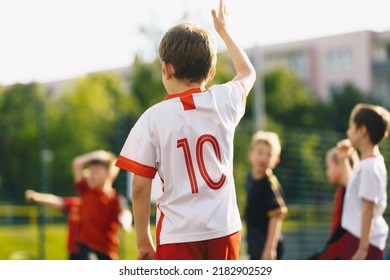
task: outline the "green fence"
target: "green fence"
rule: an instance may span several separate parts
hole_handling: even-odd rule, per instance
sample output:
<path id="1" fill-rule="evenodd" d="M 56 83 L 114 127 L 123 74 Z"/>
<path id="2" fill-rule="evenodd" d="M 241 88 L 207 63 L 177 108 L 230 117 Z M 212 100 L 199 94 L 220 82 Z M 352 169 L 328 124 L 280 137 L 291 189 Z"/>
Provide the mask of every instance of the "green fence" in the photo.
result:
<path id="1" fill-rule="evenodd" d="M 317 251 L 322 249 L 329 236 L 330 223 L 333 207 L 333 200 L 336 187 L 328 182 L 325 173 L 325 153 L 340 140 L 346 137 L 344 133 L 329 131 L 306 129 L 290 129 L 276 132 L 281 136 L 282 148 L 281 161 L 275 172 L 279 179 L 286 195 L 286 202 L 289 209 L 289 214 L 283 224 L 283 234 L 285 238 L 285 254 L 284 259 L 305 259 Z M 238 202 L 240 210 L 244 209 L 246 196 L 244 186 L 246 175 L 249 170 L 249 164 L 247 160 L 247 148 L 252 132 L 252 126 L 241 123 L 237 130 L 235 141 L 235 174 Z M 2 205 L 0 209 L 0 231 L 5 224 L 12 225 L 20 224 L 37 226 L 39 212 L 36 206 L 16 206 Z M 59 223 L 64 225 L 64 218 L 58 211 L 46 208 L 46 223 L 52 224 Z M 386 141 L 380 146 L 388 167 L 390 167 L 390 142 Z M 135 240 L 126 238 L 123 243 L 123 250 L 134 250 Z M 390 222 L 390 210 L 388 206 L 385 215 L 386 220 Z M 390 242 L 388 238 L 386 250 L 387 257 L 390 252 Z M 245 240 L 243 240 L 242 258 L 246 258 L 245 253 Z M 40 242 L 37 237 L 30 237 L 32 243 Z M 66 226 L 62 230 L 65 239 Z M 125 193 L 125 187 L 121 187 L 121 192 Z M 119 184 L 125 186 L 124 181 Z M 124 258 L 128 258 L 125 252 Z M 2 239 L 3 243 L 8 241 Z M 125 179 L 126 175 L 121 177 Z"/>
<path id="2" fill-rule="evenodd" d="M 346 133 L 330 131 L 307 129 L 290 129 L 276 132 L 280 135 L 282 146 L 281 162 L 274 171 L 278 178 L 284 190 L 289 213 L 284 222 L 283 233 L 285 240 L 285 254 L 284 259 L 305 259 L 323 248 L 329 236 L 331 217 L 333 209 L 333 202 L 336 186 L 329 183 L 326 176 L 325 156 L 327 151 L 335 145 L 340 140 L 346 138 Z M 235 173 L 240 209 L 244 208 L 245 203 L 244 180 L 249 167 L 247 161 L 247 146 L 236 146 L 235 163 Z M 385 158 L 386 165 L 390 169 L 390 141 L 388 140 L 381 144 L 381 150 Z M 249 143 L 251 127 L 244 125 L 238 128 L 237 138 L 246 138 L 247 143 Z M 385 213 L 385 220 L 390 222 L 390 206 Z M 390 253 L 390 239 L 388 237 L 386 250 L 387 258 Z"/>

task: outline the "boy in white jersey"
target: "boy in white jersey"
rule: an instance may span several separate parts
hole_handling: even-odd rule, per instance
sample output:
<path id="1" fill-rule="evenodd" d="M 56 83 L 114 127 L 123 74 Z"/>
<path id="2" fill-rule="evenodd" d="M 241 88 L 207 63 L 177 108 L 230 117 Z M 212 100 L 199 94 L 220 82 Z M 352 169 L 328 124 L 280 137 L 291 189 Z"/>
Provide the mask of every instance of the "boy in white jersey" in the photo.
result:
<path id="1" fill-rule="evenodd" d="M 135 174 L 133 181 L 133 212 L 137 239 L 138 259 L 238 259 L 241 230 L 240 214 L 237 206 L 233 172 L 233 141 L 235 128 L 245 111 L 246 98 L 255 81 L 256 73 L 246 54 L 235 42 L 226 28 L 226 8 L 222 0 L 220 0 L 218 12 L 212 10 L 212 15 L 215 29 L 226 45 L 237 74 L 232 81 L 222 85 L 215 85 L 206 90 L 206 84 L 214 77 L 216 69 L 216 47 L 210 32 L 206 29 L 194 24 L 180 24 L 171 28 L 164 36 L 160 44 L 159 51 L 162 67 L 162 80 L 168 94 L 164 101 L 149 108 L 140 118 L 132 129 L 123 147 L 116 165 Z M 149 223 L 151 183 L 157 171 L 162 183 L 162 194 L 157 203 L 156 250 L 151 236 Z"/>
<path id="2" fill-rule="evenodd" d="M 344 159 L 344 165 L 346 170 L 350 170 L 347 159 L 352 153 L 354 147 L 360 152 L 361 160 L 357 166 L 351 171 L 344 200 L 344 206 L 341 223 L 343 228 L 347 231 L 346 238 L 341 257 L 343 259 L 353 259 L 357 260 L 372 259 L 383 259 L 385 246 L 389 228 L 383 217 L 387 204 L 387 173 L 385 163 L 378 146 L 381 141 L 388 136 L 390 120 L 390 114 L 385 108 L 378 106 L 366 104 L 357 104 L 350 115 L 349 128 L 347 132 L 348 140 L 344 140 L 339 143 L 339 156 Z"/>

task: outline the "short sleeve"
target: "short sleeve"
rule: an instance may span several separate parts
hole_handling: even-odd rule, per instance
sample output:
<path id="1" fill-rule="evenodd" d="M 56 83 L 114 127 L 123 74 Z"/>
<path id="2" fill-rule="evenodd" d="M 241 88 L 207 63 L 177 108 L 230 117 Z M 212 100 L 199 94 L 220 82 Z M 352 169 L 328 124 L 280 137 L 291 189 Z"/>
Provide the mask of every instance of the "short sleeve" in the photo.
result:
<path id="1" fill-rule="evenodd" d="M 157 171 L 155 167 L 156 163 L 156 149 L 151 138 L 148 125 L 147 118 L 144 113 L 131 130 L 126 140 L 116 163 L 116 166 L 129 172 L 132 172 L 138 175 L 150 178 L 154 178 Z"/>
<path id="2" fill-rule="evenodd" d="M 72 207 L 79 207 L 81 202 L 79 197 L 64 197 L 63 200 L 64 203 L 62 211 L 65 214 L 69 214 L 71 210 Z"/>
<path id="3" fill-rule="evenodd" d="M 379 201 L 381 191 L 380 176 L 376 173 L 375 169 L 364 169 L 361 173 L 361 179 L 359 189 L 359 197 L 366 200 L 374 202 L 376 205 Z"/>
<path id="4" fill-rule="evenodd" d="M 221 112 L 225 111 L 229 114 L 226 115 L 230 122 L 233 122 L 236 126 L 245 113 L 246 105 L 246 100 L 247 94 L 245 88 L 241 82 L 235 81 L 231 81 L 221 85 L 212 86 L 209 90 L 213 92 L 218 95 L 219 100 L 221 100 L 220 107 Z M 227 111 L 226 108 L 230 108 Z"/>
<path id="5" fill-rule="evenodd" d="M 267 217 L 271 217 L 278 214 L 283 214 L 283 215 L 287 214 L 288 211 L 285 203 L 283 191 L 278 181 L 275 177 L 271 177 L 269 186 L 266 191 L 266 195 L 267 199 L 266 207 Z"/>

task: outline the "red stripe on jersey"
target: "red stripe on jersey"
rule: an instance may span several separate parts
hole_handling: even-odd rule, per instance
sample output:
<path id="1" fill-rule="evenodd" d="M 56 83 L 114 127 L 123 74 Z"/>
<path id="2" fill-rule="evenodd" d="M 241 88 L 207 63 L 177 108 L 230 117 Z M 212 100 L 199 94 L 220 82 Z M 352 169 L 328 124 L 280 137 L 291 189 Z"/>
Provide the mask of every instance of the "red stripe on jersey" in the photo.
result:
<path id="1" fill-rule="evenodd" d="M 160 244 L 160 236 L 162 228 L 162 224 L 164 217 L 165 216 L 163 212 L 162 213 L 159 207 L 159 205 L 157 205 L 158 210 L 159 208 L 160 214 L 159 219 L 157 224 L 156 231 L 156 243 L 158 247 Z"/>
<path id="2" fill-rule="evenodd" d="M 193 95 L 189 95 L 189 96 L 180 97 L 180 101 L 182 102 L 183 107 L 185 111 L 187 110 L 191 110 L 196 109 L 195 103 L 194 102 Z"/>
<path id="3" fill-rule="evenodd" d="M 148 166 L 129 159 L 123 156 L 119 155 L 118 160 L 117 160 L 115 165 L 118 167 L 127 171 L 132 172 L 138 175 L 153 179 L 154 178 L 157 171 L 157 169 L 153 167 Z"/>

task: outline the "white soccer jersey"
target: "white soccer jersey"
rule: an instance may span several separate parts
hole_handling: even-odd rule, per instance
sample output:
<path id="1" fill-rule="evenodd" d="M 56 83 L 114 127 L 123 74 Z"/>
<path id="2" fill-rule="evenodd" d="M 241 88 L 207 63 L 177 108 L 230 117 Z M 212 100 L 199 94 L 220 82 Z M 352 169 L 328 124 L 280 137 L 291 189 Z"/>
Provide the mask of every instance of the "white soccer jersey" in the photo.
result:
<path id="1" fill-rule="evenodd" d="M 360 161 L 353 173 L 348 183 L 344 201 L 344 206 L 342 216 L 342 227 L 360 239 L 361 235 L 361 220 L 363 208 L 363 199 L 373 202 L 375 204 L 373 221 L 370 234 L 369 243 L 382 250 L 385 248 L 389 228 L 383 217 L 383 214 L 387 206 L 387 173 L 384 161 L 383 156 L 379 156 L 375 157 L 370 157 Z"/>
<path id="2" fill-rule="evenodd" d="M 245 111 L 246 93 L 242 84 L 238 82 L 230 82 L 222 85 L 216 85 L 203 92 L 199 89 L 194 89 L 178 94 L 168 95 L 166 99 L 150 108 L 143 114 L 131 130 L 118 159 L 117 166 L 142 176 L 153 178 L 157 170 L 163 184 L 163 192 L 157 203 L 157 223 L 156 236 L 157 244 L 164 244 L 206 240 L 228 235 L 241 230 L 241 222 L 237 204 L 233 172 L 233 141 L 235 128 Z"/>

